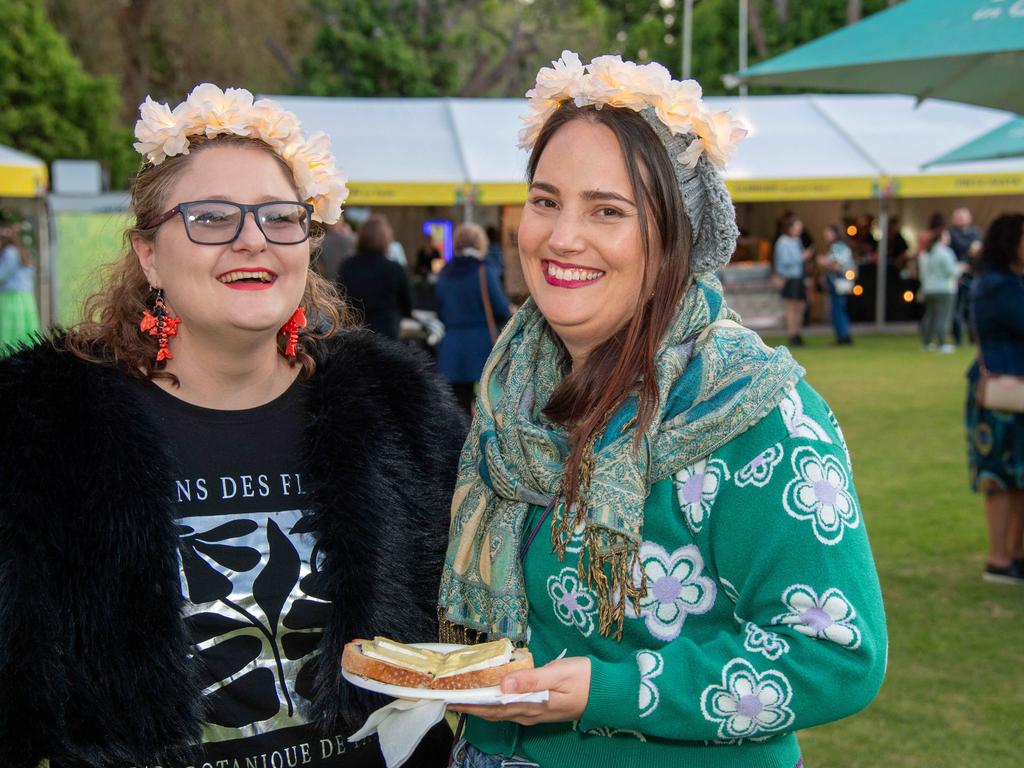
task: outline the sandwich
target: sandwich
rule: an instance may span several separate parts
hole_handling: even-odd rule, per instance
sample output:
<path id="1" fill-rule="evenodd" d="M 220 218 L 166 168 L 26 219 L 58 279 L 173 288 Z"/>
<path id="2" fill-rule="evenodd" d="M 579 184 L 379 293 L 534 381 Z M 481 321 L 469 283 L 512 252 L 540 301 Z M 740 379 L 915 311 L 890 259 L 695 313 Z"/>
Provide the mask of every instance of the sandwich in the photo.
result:
<path id="1" fill-rule="evenodd" d="M 532 654 L 526 648 L 515 648 L 509 640 L 505 639 L 459 648 L 446 653 L 412 646 L 381 637 L 377 637 L 373 640 L 357 639 L 345 645 L 342 658 L 342 667 L 350 673 L 384 683 L 403 687 L 451 690 L 488 687 L 498 685 L 504 675 L 517 670 L 534 667 Z"/>

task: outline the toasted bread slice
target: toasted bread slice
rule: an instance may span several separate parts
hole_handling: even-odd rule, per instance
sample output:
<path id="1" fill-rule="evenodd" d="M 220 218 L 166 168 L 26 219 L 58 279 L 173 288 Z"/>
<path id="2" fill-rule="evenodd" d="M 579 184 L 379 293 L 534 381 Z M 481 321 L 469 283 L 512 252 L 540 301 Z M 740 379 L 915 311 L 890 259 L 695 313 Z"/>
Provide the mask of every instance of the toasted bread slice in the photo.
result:
<path id="1" fill-rule="evenodd" d="M 341 664 L 348 672 L 388 684 L 413 688 L 427 688 L 451 690 L 486 687 L 498 684 L 504 675 L 519 669 L 532 668 L 534 659 L 528 650 L 515 648 L 506 640 L 461 648 L 448 653 L 418 648 L 379 637 L 372 641 L 359 639 L 345 645 Z"/>
<path id="2" fill-rule="evenodd" d="M 534 664 L 531 652 L 524 648 L 514 648 L 509 661 L 501 664 L 480 669 L 442 676 L 435 676 L 430 686 L 434 689 L 450 690 L 488 687 L 500 684 L 501 679 L 507 674 L 516 670 L 533 668 Z"/>

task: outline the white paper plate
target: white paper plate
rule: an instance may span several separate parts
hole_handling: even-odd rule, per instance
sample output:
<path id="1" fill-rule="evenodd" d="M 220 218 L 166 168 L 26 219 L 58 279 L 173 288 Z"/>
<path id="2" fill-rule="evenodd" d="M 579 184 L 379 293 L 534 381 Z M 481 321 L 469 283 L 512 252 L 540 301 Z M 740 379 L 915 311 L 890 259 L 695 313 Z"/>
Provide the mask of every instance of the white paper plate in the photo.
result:
<path id="1" fill-rule="evenodd" d="M 349 682 L 364 689 L 401 699 L 428 700 L 440 700 L 452 704 L 477 704 L 490 705 L 520 702 L 546 702 L 550 696 L 548 691 L 530 693 L 502 695 L 500 685 L 481 688 L 449 690 L 412 688 L 389 684 L 354 674 L 343 668 L 343 677 Z M 464 646 L 456 644 L 426 643 L 413 643 L 414 647 L 444 652 L 448 652 Z"/>

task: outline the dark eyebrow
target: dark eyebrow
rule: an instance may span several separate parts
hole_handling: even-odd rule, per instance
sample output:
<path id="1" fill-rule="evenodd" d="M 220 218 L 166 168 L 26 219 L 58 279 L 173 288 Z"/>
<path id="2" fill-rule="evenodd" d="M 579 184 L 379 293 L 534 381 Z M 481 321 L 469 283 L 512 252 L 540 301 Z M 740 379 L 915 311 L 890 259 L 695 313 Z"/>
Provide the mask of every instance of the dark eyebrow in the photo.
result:
<path id="1" fill-rule="evenodd" d="M 558 190 L 554 185 L 544 182 L 538 181 L 533 181 L 530 186 L 531 190 L 535 189 L 555 195 L 559 195 L 560 194 Z"/>
<path id="2" fill-rule="evenodd" d="M 617 201 L 636 208 L 634 201 L 615 192 L 596 190 L 589 190 L 581 193 L 583 199 L 591 202 L 598 201 Z M 537 181 L 532 183 L 530 189 L 535 189 L 555 195 L 560 195 L 559 190 L 553 185 L 546 182 Z"/>
<path id="3" fill-rule="evenodd" d="M 608 200 L 621 202 L 634 207 L 636 207 L 632 200 L 615 192 L 595 190 L 589 190 L 582 193 L 582 197 L 588 201 L 603 201 Z"/>

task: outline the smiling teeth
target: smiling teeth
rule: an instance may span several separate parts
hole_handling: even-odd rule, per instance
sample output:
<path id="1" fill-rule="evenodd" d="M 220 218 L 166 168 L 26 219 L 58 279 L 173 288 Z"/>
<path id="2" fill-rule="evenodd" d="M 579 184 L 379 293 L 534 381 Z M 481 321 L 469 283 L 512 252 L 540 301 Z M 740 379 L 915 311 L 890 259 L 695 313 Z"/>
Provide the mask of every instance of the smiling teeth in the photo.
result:
<path id="1" fill-rule="evenodd" d="M 550 276 L 560 280 L 574 282 L 580 282 L 594 280 L 604 275 L 604 272 L 581 269 L 563 269 L 554 264 L 549 262 L 547 266 L 547 271 Z"/>
<path id="2" fill-rule="evenodd" d="M 258 279 L 263 282 L 267 283 L 272 282 L 274 277 L 271 273 L 264 271 L 255 272 L 251 271 L 233 271 L 220 276 L 219 281 L 226 284 L 245 279 Z"/>

